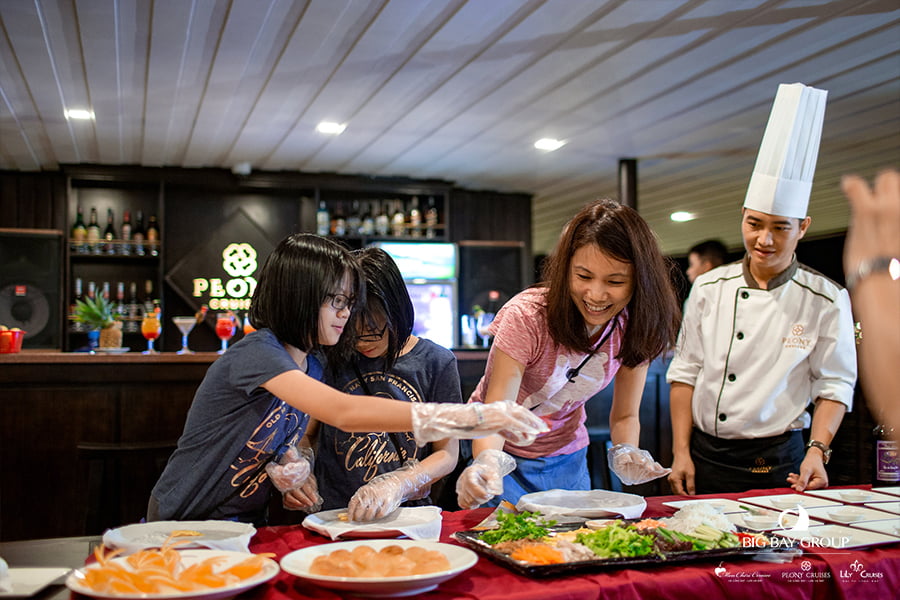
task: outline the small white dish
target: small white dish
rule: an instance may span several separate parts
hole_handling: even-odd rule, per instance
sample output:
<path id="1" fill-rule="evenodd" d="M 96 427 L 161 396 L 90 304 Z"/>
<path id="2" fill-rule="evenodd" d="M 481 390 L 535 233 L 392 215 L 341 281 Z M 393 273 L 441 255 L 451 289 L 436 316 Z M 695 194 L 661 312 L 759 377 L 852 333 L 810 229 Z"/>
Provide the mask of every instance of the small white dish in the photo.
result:
<path id="1" fill-rule="evenodd" d="M 224 520 L 206 520 L 204 521 L 155 521 L 144 523 L 131 524 L 108 530 L 103 534 L 103 544 L 110 548 L 121 548 L 128 554 L 151 548 L 157 548 L 163 545 L 173 532 L 188 531 L 200 534 L 173 538 L 180 543 L 178 549 L 199 548 L 239 552 L 249 552 L 249 544 L 256 530 L 251 524 Z"/>
<path id="2" fill-rule="evenodd" d="M 844 523 L 851 523 L 864 520 L 866 515 L 865 512 L 848 507 L 840 507 L 828 511 L 827 516 L 832 520 Z"/>
<path id="3" fill-rule="evenodd" d="M 748 528 L 758 531 L 764 531 L 774 529 L 778 524 L 778 515 L 759 515 L 747 514 L 742 517 L 743 524 Z"/>

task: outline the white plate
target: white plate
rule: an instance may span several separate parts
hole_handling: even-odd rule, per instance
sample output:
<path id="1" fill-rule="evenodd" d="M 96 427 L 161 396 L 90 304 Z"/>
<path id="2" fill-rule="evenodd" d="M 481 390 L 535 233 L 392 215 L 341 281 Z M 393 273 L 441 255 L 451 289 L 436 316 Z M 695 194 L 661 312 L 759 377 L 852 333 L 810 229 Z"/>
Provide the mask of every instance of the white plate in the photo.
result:
<path id="1" fill-rule="evenodd" d="M 806 509 L 808 514 L 821 520 L 833 521 L 849 525 L 865 521 L 882 520 L 889 517 L 889 513 L 857 505 L 839 505 L 841 506 L 815 507 Z"/>
<path id="2" fill-rule="evenodd" d="M 900 501 L 891 501 L 887 502 L 879 502 L 867 503 L 863 505 L 867 507 L 879 510 L 898 515 L 900 515 Z"/>
<path id="3" fill-rule="evenodd" d="M 897 497 L 868 490 L 846 489 L 822 489 L 818 490 L 805 491 L 804 494 L 851 504 L 858 504 L 876 502 L 894 501 Z"/>
<path id="4" fill-rule="evenodd" d="M 816 542 L 813 547 L 825 547 L 839 549 L 846 549 L 866 547 L 881 544 L 900 543 L 900 538 L 894 536 L 867 530 L 838 525 L 823 525 L 811 527 L 804 531 L 774 531 L 774 534 L 803 542 L 812 540 Z"/>
<path id="5" fill-rule="evenodd" d="M 900 519 L 894 518 L 889 519 L 870 521 L 866 521 L 852 524 L 851 527 L 874 531 L 889 535 L 900 537 Z"/>
<path id="6" fill-rule="evenodd" d="M 347 513 L 346 508 L 323 511 L 309 515 L 302 522 L 303 526 L 333 539 L 343 538 L 348 539 L 394 538 L 406 535 L 413 539 L 429 539 L 435 541 L 439 538 L 442 520 L 441 509 L 435 506 L 424 506 L 420 507 L 402 507 L 384 518 L 370 522 L 341 521 L 338 515 Z"/>
<path id="7" fill-rule="evenodd" d="M 539 512 L 543 515 L 550 517 L 557 515 L 577 516 L 588 518 L 606 517 L 620 515 L 627 519 L 637 518 L 641 517 L 646 507 L 646 502 L 643 497 L 637 495 L 599 490 L 568 490 L 555 489 L 522 495 L 516 505 L 517 511 Z"/>
<path id="8" fill-rule="evenodd" d="M 178 549 L 199 548 L 239 552 L 249 552 L 249 541 L 257 531 L 252 525 L 233 521 L 206 520 L 204 521 L 158 521 L 128 525 L 106 531 L 103 536 L 103 544 L 110 548 L 122 548 L 128 553 L 133 553 L 144 549 L 159 548 L 174 531 L 185 530 L 201 532 L 200 536 L 175 537 L 175 541 L 187 541 L 191 543 L 178 545 Z"/>
<path id="9" fill-rule="evenodd" d="M 838 506 L 842 503 L 831 500 L 798 494 L 782 494 L 780 495 L 745 497 L 738 500 L 742 503 L 748 503 L 775 509 L 780 510 L 784 510 L 795 509 L 798 504 L 806 508 L 810 508 L 824 506 Z"/>
<path id="10" fill-rule="evenodd" d="M 355 595 L 374 597 L 413 596 L 426 592 L 435 588 L 441 583 L 472 567 L 479 559 L 472 550 L 458 546 L 436 542 L 408 540 L 375 540 L 365 541 L 359 540 L 324 544 L 305 548 L 289 553 L 281 559 L 281 567 L 286 572 L 325 588 L 350 592 Z M 314 558 L 342 549 L 350 551 L 361 545 L 366 545 L 377 551 L 386 546 L 398 545 L 405 549 L 414 546 L 442 552 L 450 562 L 450 569 L 440 572 L 402 577 L 361 578 L 316 575 L 309 573 L 309 568 Z"/>
<path id="11" fill-rule="evenodd" d="M 747 512 L 742 508 L 740 503 L 730 499 L 709 498 L 707 499 L 685 500 L 664 502 L 663 505 L 678 509 L 691 504 L 703 504 L 708 505 L 717 512 L 725 514 L 732 513 Z"/>
<path id="12" fill-rule="evenodd" d="M 900 496 L 900 486 L 889 486 L 887 487 L 873 487 L 871 491 L 876 492 L 887 494 L 894 496 Z"/>
<path id="13" fill-rule="evenodd" d="M 131 349 L 128 347 L 98 347 L 94 349 L 96 352 L 112 354 L 119 354 L 128 352 Z"/>
<path id="14" fill-rule="evenodd" d="M 131 594 L 108 594 L 97 592 L 83 584 L 83 572 L 101 567 L 97 562 L 71 573 L 66 580 L 66 586 L 73 592 L 100 599 L 119 600 L 165 600 L 169 599 L 186 600 L 197 598 L 205 600 L 221 600 L 233 597 L 240 593 L 265 582 L 276 576 L 280 571 L 278 563 L 266 557 L 262 572 L 255 576 L 232 585 L 200 591 L 158 594 L 139 593 Z M 222 556 L 226 559 L 214 568 L 214 572 L 219 572 L 252 556 L 252 553 L 211 550 L 184 550 L 179 552 L 182 564 L 187 567 L 215 556 Z M 111 562 L 118 563 L 131 570 L 126 557 L 112 558 Z"/>
<path id="15" fill-rule="evenodd" d="M 26 597 L 31 596 L 40 591 L 55 580 L 65 575 L 72 570 L 69 568 L 17 568 L 11 567 L 8 571 L 13 590 L 9 592 L 0 592 L 0 598 Z"/>

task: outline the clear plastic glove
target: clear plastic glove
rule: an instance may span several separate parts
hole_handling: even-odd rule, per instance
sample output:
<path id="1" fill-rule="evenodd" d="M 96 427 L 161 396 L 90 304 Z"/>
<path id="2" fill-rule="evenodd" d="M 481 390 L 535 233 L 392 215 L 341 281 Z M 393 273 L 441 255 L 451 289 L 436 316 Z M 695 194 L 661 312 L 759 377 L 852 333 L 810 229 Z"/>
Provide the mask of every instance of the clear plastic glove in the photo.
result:
<path id="1" fill-rule="evenodd" d="M 348 516 L 351 521 L 370 521 L 382 518 L 394 512 L 405 501 L 425 497 L 429 493 L 431 485 L 431 477 L 417 459 L 409 459 L 400 469 L 378 475 L 365 485 L 358 489 L 348 503 Z"/>
<path id="2" fill-rule="evenodd" d="M 456 489 L 459 506 L 464 509 L 474 509 L 503 492 L 503 478 L 516 469 L 517 464 L 514 458 L 500 450 L 492 449 L 487 449 L 478 454 L 470 465 L 462 472 L 457 480 Z"/>
<path id="3" fill-rule="evenodd" d="M 625 485 L 634 485 L 647 482 L 669 474 L 671 469 L 664 468 L 656 462 L 648 451 L 639 449 L 629 444 L 617 444 L 608 451 L 608 463 L 610 468 Z"/>
<path id="4" fill-rule="evenodd" d="M 476 402 L 465 404 L 416 402 L 411 404 L 413 429 L 416 442 L 420 447 L 430 442 L 448 438 L 473 439 L 497 433 L 514 444 L 522 446 L 530 445 L 540 433 L 549 431 L 547 424 L 529 410 L 508 399 L 487 404 Z"/>
<path id="5" fill-rule="evenodd" d="M 317 480 L 314 474 L 310 474 L 304 483 L 299 487 L 283 493 L 282 498 L 282 504 L 285 509 L 296 511 L 303 511 L 309 513 L 314 513 L 320 511 L 323 503 L 322 499 L 318 492 Z"/>
<path id="6" fill-rule="evenodd" d="M 282 493 L 301 487 L 312 471 L 314 456 L 313 448 L 291 446 L 277 462 L 270 462 L 266 465 L 265 469 L 274 486 Z"/>

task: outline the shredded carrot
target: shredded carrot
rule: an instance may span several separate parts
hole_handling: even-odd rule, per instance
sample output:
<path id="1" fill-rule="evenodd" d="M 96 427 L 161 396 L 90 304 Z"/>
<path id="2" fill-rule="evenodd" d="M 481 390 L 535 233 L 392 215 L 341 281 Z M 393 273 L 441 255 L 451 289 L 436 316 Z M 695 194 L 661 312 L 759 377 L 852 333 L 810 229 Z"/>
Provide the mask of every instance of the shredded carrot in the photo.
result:
<path id="1" fill-rule="evenodd" d="M 644 519 L 634 524 L 637 529 L 644 529 L 665 527 L 665 524 L 659 520 L 648 518 L 649 519 Z"/>
<path id="2" fill-rule="evenodd" d="M 564 559 L 563 555 L 557 550 L 546 544 L 538 543 L 522 545 L 510 555 L 513 559 L 533 564 L 543 565 L 563 563 Z"/>

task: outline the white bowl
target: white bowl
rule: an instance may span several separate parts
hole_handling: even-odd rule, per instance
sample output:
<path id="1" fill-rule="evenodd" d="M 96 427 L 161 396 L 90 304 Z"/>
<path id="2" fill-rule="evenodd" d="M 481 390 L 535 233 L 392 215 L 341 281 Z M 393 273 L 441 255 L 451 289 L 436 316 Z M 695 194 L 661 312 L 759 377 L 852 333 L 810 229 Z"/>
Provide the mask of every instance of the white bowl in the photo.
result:
<path id="1" fill-rule="evenodd" d="M 865 513 L 852 508 L 838 508 L 827 513 L 830 519 L 846 523 L 856 522 L 864 519 Z"/>
<path id="2" fill-rule="evenodd" d="M 864 491 L 854 490 L 848 490 L 840 492 L 840 496 L 842 500 L 850 502 L 864 502 L 869 500 L 874 497 L 871 494 Z"/>
<path id="3" fill-rule="evenodd" d="M 760 530 L 772 529 L 776 527 L 778 523 L 778 517 L 774 515 L 757 515 L 747 514 L 742 516 L 745 526 L 751 529 Z"/>
<path id="4" fill-rule="evenodd" d="M 786 509 L 791 508 L 795 508 L 798 504 L 802 506 L 804 504 L 802 497 L 798 496 L 790 496 L 773 498 L 770 500 L 771 504 L 779 508 Z"/>

